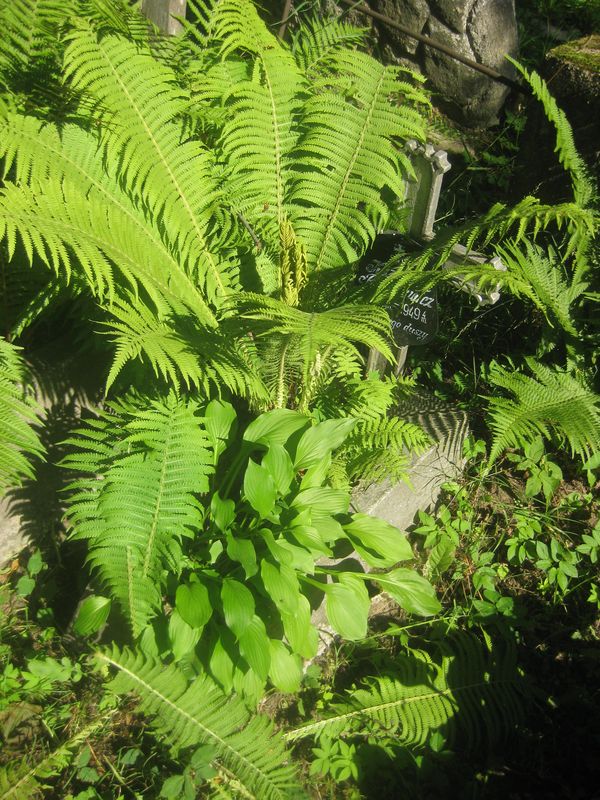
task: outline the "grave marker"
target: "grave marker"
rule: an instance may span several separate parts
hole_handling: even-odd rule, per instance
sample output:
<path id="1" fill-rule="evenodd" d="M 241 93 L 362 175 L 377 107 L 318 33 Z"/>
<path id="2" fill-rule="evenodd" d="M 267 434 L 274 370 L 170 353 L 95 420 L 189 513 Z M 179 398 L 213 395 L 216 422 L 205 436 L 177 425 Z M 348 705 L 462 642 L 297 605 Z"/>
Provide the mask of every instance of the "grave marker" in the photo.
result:
<path id="1" fill-rule="evenodd" d="M 434 238 L 433 229 L 444 175 L 451 169 L 446 151 L 435 149 L 433 145 L 409 140 L 405 146 L 405 152 L 410 156 L 415 175 L 408 179 L 404 204 L 407 210 L 406 235 L 391 231 L 382 232 L 376 239 L 372 248 L 359 262 L 357 281 L 361 283 L 373 280 L 381 271 L 393 256 L 406 250 L 406 239 L 426 243 Z M 437 292 L 434 287 L 425 291 L 410 288 L 401 300 L 391 303 L 387 308 L 391 321 L 394 340 L 398 347 L 397 360 L 394 370 L 395 374 L 401 374 L 406 358 L 408 346 L 424 345 L 434 337 L 439 327 L 439 314 Z M 505 266 L 497 256 L 490 259 L 476 251 L 468 251 L 463 245 L 455 245 L 444 267 L 449 269 L 459 267 L 464 264 L 489 264 L 498 270 L 506 270 Z M 479 305 L 490 305 L 496 303 L 500 297 L 499 286 L 487 291 L 481 289 L 475 280 L 464 280 L 458 275 L 451 283 L 475 297 Z M 383 372 L 387 366 L 387 362 L 379 352 L 372 348 L 369 353 L 366 368 L 367 372 L 375 370 Z"/>

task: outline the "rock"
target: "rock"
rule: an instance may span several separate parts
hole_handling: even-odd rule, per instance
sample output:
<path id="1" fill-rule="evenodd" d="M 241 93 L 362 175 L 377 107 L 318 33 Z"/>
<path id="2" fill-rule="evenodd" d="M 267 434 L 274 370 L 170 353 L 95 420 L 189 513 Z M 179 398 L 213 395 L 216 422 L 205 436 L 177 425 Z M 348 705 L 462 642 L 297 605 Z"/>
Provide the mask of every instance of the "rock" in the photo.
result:
<path id="1" fill-rule="evenodd" d="M 432 13 L 443 23 L 457 33 L 464 34 L 466 31 L 468 17 L 476 0 L 432 0 L 431 5 Z"/>
<path id="2" fill-rule="evenodd" d="M 373 5 L 374 10 L 395 20 L 417 33 L 421 33 L 430 14 L 429 6 L 425 0 L 377 0 Z M 392 28 L 385 28 L 384 38 L 393 48 L 410 55 L 415 53 L 419 44 L 418 41 Z"/>
<path id="3" fill-rule="evenodd" d="M 458 54 L 496 70 L 509 77 L 514 77 L 515 70 L 506 59 L 506 55 L 517 56 L 518 36 L 514 0 L 395 0 L 377 0 L 376 9 L 417 33 L 421 33 L 455 50 Z M 427 77 L 434 96 L 434 102 L 456 121 L 471 127 L 485 127 L 495 123 L 499 112 L 509 91 L 506 86 L 443 53 L 391 28 L 383 23 L 376 23 L 383 53 L 392 53 L 391 62 L 407 57 Z"/>

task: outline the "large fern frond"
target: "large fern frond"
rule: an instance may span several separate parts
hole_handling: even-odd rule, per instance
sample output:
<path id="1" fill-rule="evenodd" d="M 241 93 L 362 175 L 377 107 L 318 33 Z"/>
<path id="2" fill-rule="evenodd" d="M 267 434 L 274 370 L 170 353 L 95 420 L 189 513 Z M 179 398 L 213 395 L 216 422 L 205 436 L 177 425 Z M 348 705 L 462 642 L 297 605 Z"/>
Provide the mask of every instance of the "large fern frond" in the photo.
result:
<path id="1" fill-rule="evenodd" d="M 499 247 L 509 239 L 512 245 L 520 244 L 527 236 L 533 243 L 542 232 L 549 231 L 567 234 L 565 258 L 572 255 L 576 257 L 586 248 L 597 227 L 597 215 L 592 209 L 584 208 L 575 203 L 564 203 L 553 205 L 542 204 L 536 197 L 528 196 L 511 207 L 498 203 L 482 216 L 457 228 L 444 230 L 431 244 L 415 255 L 401 254 L 392 258 L 380 278 L 365 286 L 368 298 L 377 303 L 389 303 L 413 284 L 423 288 L 432 286 L 440 280 L 454 280 L 463 276 L 479 277 L 495 284 L 503 282 L 503 273 L 486 267 L 480 268 L 467 264 L 451 269 L 445 267 L 456 244 L 463 244 L 469 252 L 478 248 L 483 250 L 491 245 Z"/>
<path id="2" fill-rule="evenodd" d="M 399 745 L 423 746 L 433 732 L 439 731 L 449 743 L 456 743 L 461 750 L 470 750 L 482 741 L 492 742 L 505 737 L 515 726 L 522 714 L 522 680 L 516 667 L 514 647 L 497 645 L 487 650 L 474 635 L 464 633 L 450 638 L 440 647 L 441 659 L 434 659 L 425 650 L 411 649 L 409 654 L 394 660 L 394 675 L 373 679 L 367 686 L 349 693 L 341 704 L 336 704 L 336 714 L 286 733 L 288 741 L 324 734 L 333 737 L 383 733 L 397 737 Z"/>
<path id="3" fill-rule="evenodd" d="M 23 477 L 33 477 L 33 471 L 27 456 L 42 456 L 44 449 L 32 425 L 38 421 L 35 403 L 26 396 L 23 387 L 24 375 L 22 361 L 15 346 L 0 338 L 0 496 L 10 486 L 18 484 Z"/>
<path id="4" fill-rule="evenodd" d="M 202 511 L 194 494 L 207 491 L 212 462 L 208 438 L 202 426 L 196 402 L 179 400 L 172 394 L 166 400 L 153 402 L 150 406 L 140 403 L 126 402 L 116 405 L 114 414 L 104 413 L 99 420 L 81 429 L 69 442 L 76 450 L 63 461 L 65 466 L 91 476 L 74 481 L 66 515 L 75 530 L 74 538 L 88 540 L 89 559 L 120 604 L 136 637 L 154 611 L 160 608 L 164 568 L 176 573 L 180 570 L 182 538 L 193 536 L 201 526 Z"/>
<path id="5" fill-rule="evenodd" d="M 408 160 L 395 144 L 395 139 L 424 138 L 422 118 L 413 105 L 426 101 L 418 89 L 400 77 L 407 77 L 400 68 L 384 66 L 363 53 L 340 51 L 329 65 L 331 74 L 321 91 L 315 93 L 306 103 L 302 121 L 307 132 L 299 142 L 297 156 L 307 168 L 295 180 L 289 199 L 295 206 L 292 220 L 296 232 L 305 245 L 310 269 L 316 271 L 356 262 L 384 226 L 390 213 L 389 206 L 382 198 L 385 190 L 400 198 L 404 196 L 403 175 L 410 171 Z M 346 92 L 326 87 L 326 83 L 335 84 L 336 73 Z M 402 103 L 393 102 L 401 96 Z"/>
<path id="6" fill-rule="evenodd" d="M 231 292 L 233 280 L 230 263 L 223 261 L 213 250 L 209 237 L 212 214 L 218 198 L 212 174 L 212 162 L 207 150 L 196 140 L 185 141 L 181 117 L 186 111 L 186 95 L 178 86 L 176 74 L 133 43 L 111 35 L 100 38 L 91 30 L 84 29 L 71 33 L 65 56 L 65 75 L 74 87 L 85 92 L 97 106 L 102 122 L 102 139 L 108 162 L 120 165 L 119 177 L 127 189 L 140 198 L 154 219 L 162 219 L 171 244 L 178 249 L 180 261 L 188 265 L 188 273 L 197 279 L 210 302 L 218 305 L 219 298 Z"/>
<path id="7" fill-rule="evenodd" d="M 388 313 L 383 309 L 375 306 L 348 305 L 319 312 L 307 312 L 273 298 L 247 293 L 235 297 L 235 312 L 240 322 L 256 340 L 259 348 L 264 341 L 270 357 L 265 364 L 266 370 L 280 387 L 275 392 L 280 401 L 287 397 L 285 385 L 287 372 L 295 373 L 296 383 L 300 388 L 303 404 L 313 401 L 331 358 L 335 358 L 335 350 L 359 361 L 363 358 L 356 344 L 375 347 L 391 361 L 389 342 L 390 325 Z"/>
<path id="8" fill-rule="evenodd" d="M 257 227 L 261 238 L 267 237 L 266 244 L 277 247 L 279 230 L 286 217 L 286 201 L 291 169 L 291 154 L 298 137 L 296 118 L 299 112 L 303 80 L 289 53 L 274 40 L 273 45 L 261 52 L 255 63 L 251 80 L 237 83 L 225 100 L 229 118 L 223 129 L 219 144 L 223 158 L 227 165 L 225 176 L 227 189 L 235 206 L 253 226 Z"/>
<path id="9" fill-rule="evenodd" d="M 149 363 L 157 377 L 162 377 L 168 384 L 179 390 L 182 384 L 199 388 L 205 396 L 226 387 L 238 395 L 254 399 L 264 398 L 266 393 L 253 352 L 251 340 L 244 342 L 229 334 L 224 326 L 218 329 L 201 327 L 184 306 L 163 309 L 146 306 L 135 296 L 127 295 L 122 299 L 116 299 L 107 310 L 108 320 L 104 325 L 115 347 L 115 355 L 107 380 L 107 390 L 111 387 L 125 364 L 134 359 Z"/>
<path id="10" fill-rule="evenodd" d="M 339 20 L 314 18 L 310 20 L 303 20 L 298 30 L 294 31 L 292 35 L 292 52 L 301 70 L 308 76 L 315 77 L 322 71 L 326 72 L 328 62 L 338 54 L 340 50 L 364 43 L 368 29 L 359 28 Z"/>
<path id="11" fill-rule="evenodd" d="M 502 276 L 502 281 L 505 285 L 510 282 L 510 290 L 515 295 L 525 297 L 535 304 L 547 317 L 550 324 L 558 324 L 569 334 L 576 335 L 577 332 L 573 318 L 573 305 L 577 299 L 581 297 L 588 284 L 576 279 L 568 280 L 565 267 L 560 261 L 557 252 L 552 248 L 543 249 L 534 243 L 524 239 L 520 246 L 511 242 L 496 250 L 508 271 L 508 276 Z"/>
<path id="12" fill-rule="evenodd" d="M 240 781 L 250 797 L 260 800 L 287 800 L 304 795 L 300 790 L 281 734 L 277 733 L 269 719 L 262 715 L 250 716 L 240 698 L 225 696 L 215 683 L 205 675 L 199 675 L 189 682 L 184 673 L 174 665 L 165 665 L 138 652 L 114 648 L 97 653 L 96 658 L 101 663 L 118 671 L 110 687 L 119 694 L 134 692 L 140 698 L 140 709 L 151 717 L 151 726 L 177 749 L 206 744 L 214 747 L 218 764 Z"/>
<path id="13" fill-rule="evenodd" d="M 120 187 L 113 167 L 103 165 L 100 149 L 95 137 L 75 125 L 67 124 L 60 129 L 31 117 L 8 112 L 0 117 L 0 152 L 5 158 L 5 172 L 14 177 L 15 182 L 6 185 L 0 198 L 0 224 L 12 252 L 17 235 L 21 240 L 31 261 L 35 251 L 56 273 L 70 279 L 72 252 L 83 266 L 83 274 L 92 292 L 101 299 L 104 293 L 113 291 L 115 270 L 135 288 L 140 281 L 155 303 L 173 296 L 186 303 L 206 325 L 215 322 L 205 300 L 161 234 L 160 226 L 151 224 L 146 215 Z"/>
<path id="14" fill-rule="evenodd" d="M 567 441 L 572 453 L 586 459 L 600 448 L 600 397 L 586 385 L 583 378 L 545 366 L 530 358 L 526 362 L 533 375 L 510 371 L 498 365 L 494 365 L 489 376 L 494 385 L 511 393 L 512 399 L 497 397 L 490 398 L 488 415 L 490 427 L 494 435 L 489 461 L 491 465 L 508 446 L 520 447 L 539 434 L 549 439 L 554 435 Z"/>
<path id="15" fill-rule="evenodd" d="M 534 95 L 543 105 L 545 116 L 552 124 L 556 131 L 556 144 L 555 151 L 561 164 L 571 177 L 574 198 L 577 204 L 583 207 L 589 204 L 594 192 L 585 164 L 576 147 L 571 126 L 564 111 L 559 108 L 546 83 L 537 72 L 528 70 L 517 62 L 509 58 L 513 64 L 523 76 L 531 88 Z"/>

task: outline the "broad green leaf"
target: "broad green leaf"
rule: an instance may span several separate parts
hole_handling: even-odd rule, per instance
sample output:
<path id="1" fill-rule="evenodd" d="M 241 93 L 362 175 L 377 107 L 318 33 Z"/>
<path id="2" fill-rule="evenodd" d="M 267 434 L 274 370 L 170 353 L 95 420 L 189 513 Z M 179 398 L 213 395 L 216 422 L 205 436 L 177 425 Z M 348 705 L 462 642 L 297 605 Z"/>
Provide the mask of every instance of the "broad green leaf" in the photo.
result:
<path id="1" fill-rule="evenodd" d="M 227 578 L 223 580 L 221 592 L 221 598 L 223 606 L 223 611 L 228 628 L 239 638 L 250 624 L 254 615 L 255 607 L 254 599 L 251 591 L 245 586 L 239 582 L 231 578 Z"/>
<path id="2" fill-rule="evenodd" d="M 305 548 L 296 545 L 281 538 L 278 543 L 282 549 L 286 552 L 286 559 L 281 561 L 286 564 L 303 573 L 310 575 L 314 574 L 315 568 L 315 559 Z"/>
<path id="3" fill-rule="evenodd" d="M 263 681 L 267 679 L 270 663 L 270 646 L 264 623 L 261 618 L 254 614 L 250 623 L 239 637 L 239 645 L 241 654 L 252 669 Z"/>
<path id="4" fill-rule="evenodd" d="M 379 567 L 391 567 L 401 561 L 409 560 L 414 557 L 412 549 L 404 533 L 394 526 L 383 520 L 366 514 L 357 513 L 353 515 L 352 522 L 344 526 L 346 532 L 356 550 L 369 564 Z"/>
<path id="5" fill-rule="evenodd" d="M 433 587 L 427 580 L 415 571 L 404 568 L 397 568 L 384 575 L 373 575 L 373 579 L 387 592 L 394 598 L 405 611 L 423 616 L 431 616 L 440 612 L 441 606 Z"/>
<path id="6" fill-rule="evenodd" d="M 33 577 L 39 573 L 42 569 L 43 565 L 42 555 L 40 551 L 38 550 L 30 557 L 27 563 L 27 571 L 30 576 Z"/>
<path id="7" fill-rule="evenodd" d="M 296 411 L 288 409 L 276 409 L 263 414 L 255 420 L 247 427 L 243 437 L 245 441 L 269 445 L 274 444 L 284 445 L 291 435 L 305 426 L 310 421 L 307 417 Z"/>
<path id="8" fill-rule="evenodd" d="M 298 656 L 291 653 L 282 641 L 278 640 L 270 639 L 270 660 L 269 677 L 275 687 L 281 691 L 292 693 L 298 691 L 302 677 L 302 663 Z"/>
<path id="9" fill-rule="evenodd" d="M 325 542 L 334 542 L 341 538 L 345 538 L 345 531 L 341 524 L 329 514 L 314 509 L 311 515 L 312 520 L 312 524 L 317 530 L 321 539 Z"/>
<path id="10" fill-rule="evenodd" d="M 290 488 L 291 483 L 295 473 L 290 455 L 282 445 L 276 444 L 271 444 L 268 451 L 262 459 L 262 465 L 270 474 L 280 495 L 286 495 Z"/>
<path id="11" fill-rule="evenodd" d="M 174 610 L 170 616 L 168 629 L 170 642 L 174 657 L 177 662 L 190 653 L 198 642 L 201 634 L 200 630 L 191 626 L 185 622 L 177 610 Z"/>
<path id="12" fill-rule="evenodd" d="M 211 618 L 213 611 L 207 588 L 201 583 L 197 582 L 193 582 L 189 584 L 183 584 L 178 587 L 176 591 L 176 607 L 183 620 L 192 627 L 202 629 Z"/>
<path id="13" fill-rule="evenodd" d="M 324 586 L 326 594 L 326 610 L 329 621 L 334 630 L 347 639 L 354 640 L 364 638 L 367 631 L 367 620 L 370 604 L 368 592 L 362 580 L 349 575 L 340 576 L 340 582 Z"/>
<path id="14" fill-rule="evenodd" d="M 211 516 L 217 527 L 224 533 L 230 527 L 235 517 L 235 504 L 233 500 L 221 498 L 218 492 L 214 492 L 211 501 Z"/>
<path id="15" fill-rule="evenodd" d="M 210 673 L 220 684 L 227 693 L 231 691 L 233 687 L 234 663 L 228 650 L 224 643 L 224 639 L 231 634 L 225 629 L 222 634 L 216 641 L 213 647 L 209 662 Z"/>
<path id="16" fill-rule="evenodd" d="M 271 531 L 267 529 L 261 529 L 260 532 L 263 537 L 272 556 L 278 563 L 290 566 L 307 574 L 314 574 L 314 558 L 305 548 L 295 545 L 282 536 L 276 542 Z"/>
<path id="17" fill-rule="evenodd" d="M 288 613 L 293 614 L 298 606 L 300 595 L 300 590 L 297 576 L 294 570 L 284 564 L 276 565 L 272 564 L 264 558 L 261 564 L 261 575 L 264 586 L 271 599 L 279 610 Z"/>
<path id="18" fill-rule="evenodd" d="M 233 424 L 236 419 L 236 413 L 233 407 L 230 403 L 219 400 L 213 400 L 207 406 L 205 412 L 205 426 L 215 452 L 214 461 L 216 462 L 221 454 L 226 448 L 229 435 Z"/>
<path id="19" fill-rule="evenodd" d="M 267 470 L 250 459 L 244 477 L 244 495 L 247 500 L 263 519 L 266 518 L 273 512 L 278 494 L 273 478 Z"/>
<path id="20" fill-rule="evenodd" d="M 295 525 L 289 529 L 291 533 L 299 544 L 306 548 L 311 553 L 314 558 L 322 555 L 329 557 L 333 556 L 333 552 L 323 540 L 317 528 L 309 525 Z"/>
<path id="21" fill-rule="evenodd" d="M 297 494 L 290 506 L 301 509 L 312 509 L 324 511 L 330 514 L 343 513 L 347 513 L 349 508 L 350 500 L 348 493 L 342 490 L 337 490 L 327 487 L 317 487 L 304 490 Z"/>
<path id="22" fill-rule="evenodd" d="M 307 469 L 302 478 L 300 485 L 301 490 L 319 487 L 326 483 L 331 465 L 332 460 L 330 454 L 317 463 Z"/>
<path id="23" fill-rule="evenodd" d="M 176 800 L 186 796 L 183 794 L 185 778 L 184 775 L 174 775 L 165 780 L 162 785 L 159 797 L 168 800 Z"/>
<path id="24" fill-rule="evenodd" d="M 24 597 L 30 595 L 33 591 L 35 587 L 35 580 L 27 575 L 22 575 L 19 579 L 16 585 L 16 592 L 19 596 Z"/>
<path id="25" fill-rule="evenodd" d="M 241 564 L 245 572 L 246 578 L 250 578 L 257 573 L 258 569 L 256 553 L 253 543 L 249 539 L 239 538 L 228 532 L 227 535 L 227 545 L 226 549 L 228 557 Z"/>
<path id="26" fill-rule="evenodd" d="M 265 694 L 266 677 L 263 679 L 251 668 L 245 665 L 245 662 L 239 662 L 244 664 L 244 668 L 236 667 L 234 671 L 233 682 L 233 691 L 244 698 L 247 704 L 256 707 Z"/>
<path id="27" fill-rule="evenodd" d="M 311 658 L 316 654 L 318 645 L 318 634 L 311 621 L 311 610 L 309 602 L 305 596 L 301 594 L 298 606 L 294 614 L 280 613 L 281 618 L 286 638 L 293 651 L 304 658 Z"/>
<path id="28" fill-rule="evenodd" d="M 355 419 L 334 419 L 321 422 L 305 431 L 300 440 L 297 447 L 294 465 L 295 470 L 306 469 L 315 465 L 323 459 L 327 458 L 333 450 L 342 444 L 356 423 Z"/>
<path id="29" fill-rule="evenodd" d="M 110 611 L 111 603 L 111 599 L 101 596 L 95 595 L 91 595 L 82 602 L 73 626 L 76 633 L 86 636 L 96 632 L 103 626 L 107 619 Z"/>

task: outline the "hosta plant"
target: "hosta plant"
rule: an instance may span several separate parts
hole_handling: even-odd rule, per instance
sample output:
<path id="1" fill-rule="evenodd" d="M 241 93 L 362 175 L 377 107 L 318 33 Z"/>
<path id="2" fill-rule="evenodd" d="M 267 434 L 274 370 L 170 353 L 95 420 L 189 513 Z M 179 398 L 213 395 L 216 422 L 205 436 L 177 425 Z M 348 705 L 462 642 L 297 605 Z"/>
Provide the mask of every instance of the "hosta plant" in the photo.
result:
<path id="1" fill-rule="evenodd" d="M 85 475 L 74 482 L 67 515 L 73 528 L 72 537 L 87 540 L 92 567 L 130 625 L 131 636 L 148 656 L 188 661 L 193 669 L 209 672 L 224 688 L 257 697 L 268 679 L 284 692 L 297 689 L 302 673 L 302 660 L 316 655 L 319 634 L 310 614 L 323 598 L 330 627 L 346 639 L 358 639 L 366 635 L 370 589 L 386 590 L 408 612 L 426 616 L 438 613 L 440 606 L 430 585 L 414 569 L 397 565 L 414 559 L 411 547 L 402 532 L 380 519 L 351 511 L 348 491 L 332 488 L 328 475 L 337 452 L 356 422 L 350 418 L 314 422 L 307 416 L 289 409 L 273 409 L 239 429 L 232 405 L 214 400 L 205 407 L 172 394 L 147 406 L 125 400 L 79 431 L 70 443 L 76 448 L 65 464 Z M 338 560 L 354 551 L 362 561 L 344 562 Z"/>

